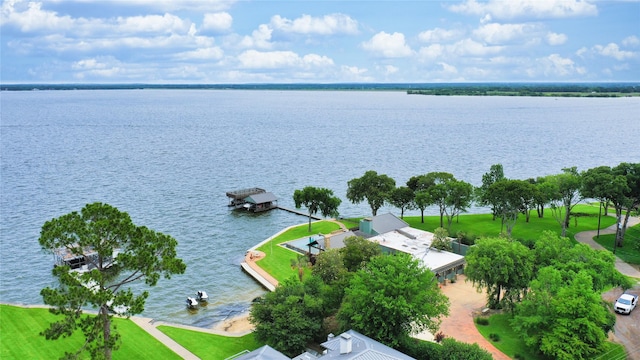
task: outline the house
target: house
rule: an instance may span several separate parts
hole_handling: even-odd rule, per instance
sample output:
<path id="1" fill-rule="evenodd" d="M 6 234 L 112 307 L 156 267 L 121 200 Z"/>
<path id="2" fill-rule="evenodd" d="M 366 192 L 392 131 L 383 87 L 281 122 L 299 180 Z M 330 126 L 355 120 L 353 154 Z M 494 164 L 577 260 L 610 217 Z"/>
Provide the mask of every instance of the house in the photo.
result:
<path id="1" fill-rule="evenodd" d="M 407 355 L 385 345 L 354 330 L 350 330 L 337 336 L 330 334 L 328 340 L 320 345 L 326 350 L 317 359 L 368 359 L 391 360 L 416 360 Z M 303 358 L 295 358 L 296 360 Z"/>
<path id="2" fill-rule="evenodd" d="M 355 359 L 398 360 L 415 360 L 415 359 L 353 330 L 350 330 L 337 336 L 329 334 L 327 341 L 321 344 L 323 351 L 318 354 L 314 354 L 306 352 L 291 359 L 267 345 L 251 352 L 234 358 L 234 360 L 307 360 L 343 359 L 346 360 Z"/>
<path id="3" fill-rule="evenodd" d="M 255 350 L 232 359 L 236 360 L 289 360 L 291 359 L 268 345 L 265 345 Z"/>
<path id="4" fill-rule="evenodd" d="M 381 246 L 383 253 L 391 254 L 397 252 L 402 252 L 410 254 L 437 275 L 440 281 L 454 276 L 463 272 L 465 261 L 463 256 L 450 252 L 432 249 L 431 244 L 434 235 L 433 233 L 410 227 L 408 223 L 390 213 L 362 219 L 359 225 L 359 230 L 339 233 L 327 236 L 323 244 L 327 248 L 339 248 L 344 247 L 344 239 L 351 236 L 360 236 L 377 243 Z"/>

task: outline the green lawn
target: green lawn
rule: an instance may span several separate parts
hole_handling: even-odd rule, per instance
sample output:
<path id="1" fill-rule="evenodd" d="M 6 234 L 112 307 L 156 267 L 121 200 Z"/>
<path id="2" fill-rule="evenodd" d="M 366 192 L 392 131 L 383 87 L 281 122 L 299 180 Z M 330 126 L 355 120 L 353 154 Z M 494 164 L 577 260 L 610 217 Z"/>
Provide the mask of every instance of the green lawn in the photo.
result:
<path id="1" fill-rule="evenodd" d="M 637 249 L 634 242 L 640 241 L 640 224 L 627 229 L 625 235 L 625 241 L 622 247 L 616 248 L 616 256 L 627 263 L 632 264 L 640 265 L 640 250 Z M 613 252 L 613 245 L 615 238 L 615 233 L 610 235 L 602 235 L 594 240 L 608 250 Z"/>
<path id="2" fill-rule="evenodd" d="M 169 326 L 158 326 L 158 329 L 200 358 L 204 360 L 210 359 L 215 360 L 225 359 L 231 356 L 239 353 L 245 350 L 251 351 L 265 345 L 255 340 L 253 333 L 240 337 L 229 337 L 188 330 Z"/>
<path id="3" fill-rule="evenodd" d="M 330 221 L 321 221 L 312 223 L 312 231 L 308 232 L 308 224 L 300 225 L 292 228 L 284 232 L 256 249 L 263 252 L 267 255 L 262 259 L 256 262 L 259 266 L 270 274 L 277 280 L 281 282 L 293 276 L 297 276 L 297 270 L 291 267 L 291 260 L 297 258 L 298 253 L 289 249 L 279 246 L 278 244 L 292 240 L 320 233 L 327 234 L 333 231 L 340 229 L 339 225 Z"/>
<path id="4" fill-rule="evenodd" d="M 6 305 L 0 305 L 0 359 L 6 360 L 11 359 L 41 359 L 46 360 L 61 358 L 66 351 L 70 352 L 79 349 L 82 345 L 83 339 L 80 333 L 67 338 L 56 340 L 47 340 L 38 334 L 47 328 L 49 324 L 57 318 L 46 309 L 38 308 L 28 308 Z M 141 359 L 145 358 L 166 359 L 180 359 L 180 357 L 131 321 L 124 319 L 114 319 L 114 323 L 122 337 L 121 348 L 113 353 L 113 359 Z M 87 354 L 81 358 L 86 359 L 91 357 Z"/>
<path id="5" fill-rule="evenodd" d="M 476 327 L 480 333 L 498 349 L 505 354 L 512 358 L 519 353 L 521 359 L 532 360 L 545 360 L 543 356 L 531 352 L 526 346 L 523 340 L 514 334 L 509 323 L 510 314 L 497 314 L 489 317 L 489 325 L 480 325 L 476 324 Z M 626 359 L 625 349 L 622 345 L 610 342 L 606 342 L 606 347 L 602 354 L 593 358 L 596 359 Z M 496 342 L 491 340 L 489 334 L 499 334 L 500 340 Z"/>
<path id="6" fill-rule="evenodd" d="M 458 221 L 454 220 L 451 226 L 450 234 L 454 236 L 460 231 L 477 237 L 498 236 L 501 231 L 501 223 L 500 219 L 493 220 L 491 214 L 467 214 L 459 216 Z M 543 218 L 537 217 L 537 213 L 533 211 L 530 217 L 530 221 L 527 223 L 524 215 L 520 215 L 513 230 L 512 234 L 513 238 L 533 240 L 537 239 L 542 231 L 547 230 L 552 230 L 560 234 L 561 228 L 549 209 L 546 209 Z M 573 212 L 582 214 L 582 216 L 571 218 L 570 226 L 567 230 L 567 235 L 572 239 L 576 233 L 587 230 L 593 230 L 597 229 L 599 208 L 597 205 L 585 204 L 581 204 L 574 207 Z M 422 224 L 420 216 L 404 217 L 404 220 L 413 227 L 432 232 L 440 225 L 439 220 L 439 216 L 425 216 L 425 222 Z M 601 228 L 605 228 L 614 224 L 616 220 L 612 217 L 603 217 L 601 219 Z M 444 220 L 445 229 L 447 227 L 446 218 Z"/>

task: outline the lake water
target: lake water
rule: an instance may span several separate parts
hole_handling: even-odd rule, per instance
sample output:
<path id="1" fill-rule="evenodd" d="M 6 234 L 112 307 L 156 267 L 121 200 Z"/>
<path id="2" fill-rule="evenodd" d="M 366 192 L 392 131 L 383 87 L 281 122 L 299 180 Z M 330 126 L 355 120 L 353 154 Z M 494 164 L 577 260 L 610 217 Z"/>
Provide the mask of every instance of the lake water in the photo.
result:
<path id="1" fill-rule="evenodd" d="M 51 273 L 53 257 L 41 250 L 37 242 L 43 223 L 96 201 L 108 203 L 130 214 L 134 222 L 171 235 L 179 241 L 178 254 L 188 265 L 186 274 L 161 281 L 151 292 L 143 315 L 166 321 L 207 327 L 227 316 L 247 310 L 251 300 L 265 291 L 238 267 L 246 250 L 287 226 L 306 222 L 305 218 L 278 210 L 256 215 L 228 210 L 225 192 L 247 187 L 262 187 L 277 194 L 281 206 L 293 207 L 292 192 L 309 185 L 329 188 L 344 201 L 339 209 L 342 216 L 361 216 L 371 213 L 366 204 L 352 204 L 345 198 L 347 182 L 371 169 L 394 178 L 400 187 L 412 176 L 442 170 L 477 186 L 492 164 L 503 163 L 506 177 L 522 179 L 561 172 L 562 167 L 577 166 L 581 171 L 596 166 L 640 161 L 640 98 L 612 98 L 440 97 L 411 95 L 401 92 L 197 90 L 98 90 L 86 91 L 1 92 L 0 302 L 41 304 L 40 288 L 56 285 Z M 211 304 L 194 315 L 185 310 L 184 297 L 193 296 L 198 289 L 209 292 Z M 379 212 L 399 212 L 389 206 Z"/>

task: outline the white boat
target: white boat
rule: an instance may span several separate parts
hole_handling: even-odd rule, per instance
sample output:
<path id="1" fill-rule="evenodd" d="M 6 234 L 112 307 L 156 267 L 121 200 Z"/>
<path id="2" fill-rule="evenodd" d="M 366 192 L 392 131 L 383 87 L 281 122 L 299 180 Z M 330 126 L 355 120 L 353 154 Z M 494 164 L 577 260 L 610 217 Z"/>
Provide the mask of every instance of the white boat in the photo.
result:
<path id="1" fill-rule="evenodd" d="M 198 307 L 198 302 L 195 298 L 189 297 L 187 297 L 186 302 L 187 307 L 191 309 L 194 309 Z"/>
<path id="2" fill-rule="evenodd" d="M 209 297 L 205 291 L 198 291 L 196 295 L 197 295 L 197 300 L 200 302 L 207 302 Z"/>

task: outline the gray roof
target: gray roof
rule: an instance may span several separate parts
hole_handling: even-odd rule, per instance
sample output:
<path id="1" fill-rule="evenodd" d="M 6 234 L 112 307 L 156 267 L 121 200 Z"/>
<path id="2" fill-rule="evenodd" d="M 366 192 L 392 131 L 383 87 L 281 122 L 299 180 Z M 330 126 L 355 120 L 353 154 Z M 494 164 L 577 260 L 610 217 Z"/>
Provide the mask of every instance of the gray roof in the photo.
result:
<path id="1" fill-rule="evenodd" d="M 353 330 L 350 330 L 323 343 L 322 346 L 327 349 L 327 353 L 320 358 L 320 360 L 326 359 L 373 360 L 415 360 L 415 359 Z M 340 343 L 345 340 L 341 338 L 343 334 L 348 334 L 351 338 L 351 352 L 343 354 L 340 353 Z"/>
<path id="2" fill-rule="evenodd" d="M 377 215 L 371 219 L 372 223 L 372 228 L 377 234 L 382 234 L 399 229 L 409 226 L 409 224 L 389 212 L 388 214 Z"/>
<path id="3" fill-rule="evenodd" d="M 234 359 L 235 360 L 290 360 L 290 358 L 276 350 L 267 345 L 265 345 L 249 353 L 243 355 Z"/>
<path id="4" fill-rule="evenodd" d="M 269 203 L 270 202 L 277 201 L 277 198 L 273 193 L 269 192 L 264 192 L 266 193 L 261 193 L 252 195 L 245 198 L 244 200 L 247 202 L 255 204 Z"/>
<path id="5" fill-rule="evenodd" d="M 325 236 L 328 237 L 330 246 L 327 248 L 334 249 L 339 249 L 345 247 L 344 240 L 349 237 L 356 236 L 355 232 L 349 231 L 345 231 L 347 232 L 339 233 L 334 235 L 328 236 L 329 235 Z M 327 240 L 325 239 L 323 243 L 326 249 L 326 244 Z"/>

